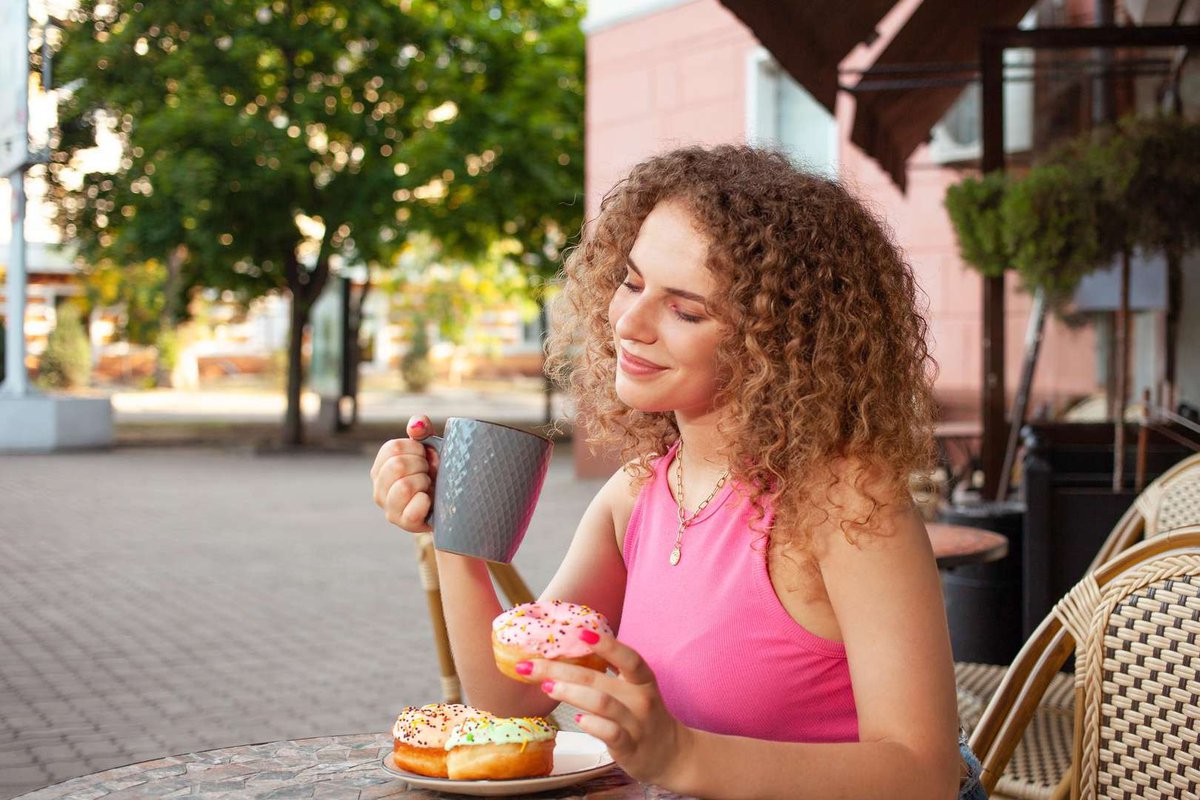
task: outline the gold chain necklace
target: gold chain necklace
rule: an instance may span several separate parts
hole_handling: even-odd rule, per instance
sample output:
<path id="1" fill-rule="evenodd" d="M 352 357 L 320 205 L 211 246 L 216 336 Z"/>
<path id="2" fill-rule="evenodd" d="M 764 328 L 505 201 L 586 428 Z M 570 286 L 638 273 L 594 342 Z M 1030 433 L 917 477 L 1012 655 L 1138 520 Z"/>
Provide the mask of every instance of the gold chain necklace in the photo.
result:
<path id="1" fill-rule="evenodd" d="M 681 440 L 676 454 L 677 472 L 677 510 L 679 523 L 674 546 L 670 555 L 670 564 L 675 567 L 681 559 L 681 547 L 683 535 L 686 528 L 693 523 L 724 485 L 730 474 L 729 468 L 721 475 L 713 489 L 690 516 L 686 515 L 684 500 L 683 481 L 683 445 Z"/>

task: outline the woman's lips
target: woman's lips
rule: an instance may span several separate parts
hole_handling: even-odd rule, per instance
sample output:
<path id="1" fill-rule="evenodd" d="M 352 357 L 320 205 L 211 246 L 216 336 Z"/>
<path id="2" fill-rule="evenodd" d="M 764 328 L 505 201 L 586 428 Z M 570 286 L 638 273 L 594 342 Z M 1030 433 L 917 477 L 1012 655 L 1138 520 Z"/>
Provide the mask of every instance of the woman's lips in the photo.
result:
<path id="1" fill-rule="evenodd" d="M 643 359 L 638 358 L 630 354 L 622 347 L 619 352 L 618 362 L 622 371 L 633 376 L 647 376 L 657 374 L 667 368 Z"/>

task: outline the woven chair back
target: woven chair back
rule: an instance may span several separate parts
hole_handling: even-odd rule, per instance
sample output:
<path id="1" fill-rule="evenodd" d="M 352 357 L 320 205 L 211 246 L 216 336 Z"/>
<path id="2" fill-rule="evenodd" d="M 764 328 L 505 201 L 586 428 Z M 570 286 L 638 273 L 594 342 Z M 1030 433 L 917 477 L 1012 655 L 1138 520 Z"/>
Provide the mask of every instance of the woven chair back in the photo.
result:
<path id="1" fill-rule="evenodd" d="M 1200 452 L 1181 460 L 1149 484 L 1137 497 L 1102 544 L 1087 571 L 1093 571 L 1139 541 L 1150 538 L 1162 532 L 1192 525 L 1200 525 Z"/>
<path id="2" fill-rule="evenodd" d="M 1115 604 L 1096 617 L 1098 629 L 1089 632 L 1090 668 L 1076 677 L 1083 685 L 1083 723 L 1081 747 L 1080 797 L 1126 798 L 1163 797 L 1197 797 L 1200 776 L 1200 554 L 1163 560 L 1132 575 L 1140 582 L 1126 593 L 1111 595 Z"/>
<path id="3" fill-rule="evenodd" d="M 1017 657 L 984 714 L 970 742 L 984 763 L 984 784 L 989 792 L 994 788 L 1046 690 L 1071 652 L 1076 653 L 1076 705 L 1071 796 L 1075 798 L 1196 798 L 1200 776 L 1200 525 L 1167 532 L 1134 546 L 1089 575 L 1061 600 Z"/>
<path id="4" fill-rule="evenodd" d="M 1003 796 L 1028 800 L 1060 800 L 1068 789 L 1064 778 L 1073 760 L 1075 704 L 1074 676 L 1070 673 L 1055 674 L 1044 690 L 1041 702 L 1008 760 L 1004 774 L 998 780 L 995 787 Z M 1147 486 L 1114 527 L 1099 549 L 1087 571 L 1093 571 L 1145 538 L 1151 538 L 1162 531 L 1186 525 L 1200 525 L 1200 453 L 1180 461 Z M 960 720 L 968 731 L 974 731 L 984 710 L 1004 678 L 1006 668 L 983 664 L 956 663 Z M 1041 652 L 1028 652 L 1023 655 L 1029 665 L 1035 663 Z M 1048 646 L 1053 643 L 1046 638 L 1041 646 Z"/>
<path id="5" fill-rule="evenodd" d="M 1200 454 L 1196 454 L 1181 461 L 1157 479 L 1139 496 L 1136 503 L 1144 519 L 1144 538 L 1150 538 L 1162 532 L 1200 523 Z"/>

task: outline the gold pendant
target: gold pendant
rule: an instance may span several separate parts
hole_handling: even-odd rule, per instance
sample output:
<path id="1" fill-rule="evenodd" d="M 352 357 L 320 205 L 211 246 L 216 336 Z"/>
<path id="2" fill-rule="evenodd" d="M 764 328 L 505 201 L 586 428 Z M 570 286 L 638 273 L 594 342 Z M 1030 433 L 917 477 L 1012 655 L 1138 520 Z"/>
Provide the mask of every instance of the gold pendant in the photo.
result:
<path id="1" fill-rule="evenodd" d="M 673 548 L 673 549 L 670 555 L 670 563 L 673 567 L 678 564 L 681 558 L 681 549 L 677 546 Z"/>

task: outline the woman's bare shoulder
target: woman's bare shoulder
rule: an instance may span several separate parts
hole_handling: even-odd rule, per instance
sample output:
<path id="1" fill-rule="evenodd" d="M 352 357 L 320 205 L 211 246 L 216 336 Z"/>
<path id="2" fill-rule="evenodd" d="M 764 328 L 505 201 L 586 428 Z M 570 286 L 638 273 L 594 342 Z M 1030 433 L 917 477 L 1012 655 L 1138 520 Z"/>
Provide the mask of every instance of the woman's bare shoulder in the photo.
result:
<path id="1" fill-rule="evenodd" d="M 603 490 L 608 495 L 611 506 L 615 511 L 631 512 L 641 488 L 645 485 L 646 480 L 639 471 L 639 462 L 635 460 L 623 465 L 614 472 L 607 481 Z"/>
<path id="2" fill-rule="evenodd" d="M 598 493 L 598 498 L 607 508 L 612 519 L 618 545 L 623 546 L 625 533 L 640 491 L 645 484 L 645 480 L 639 477 L 638 461 L 634 460 L 622 466 L 615 471 Z"/>

